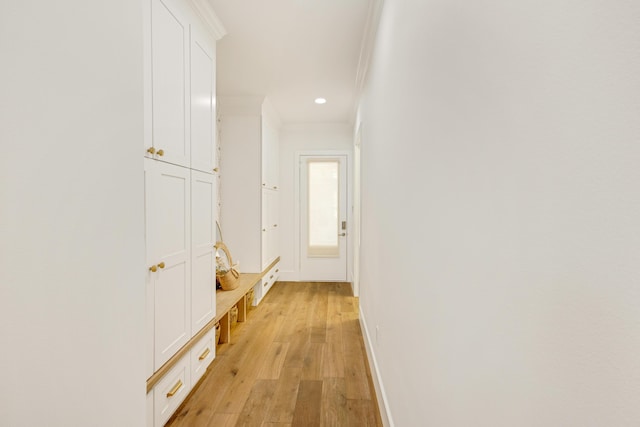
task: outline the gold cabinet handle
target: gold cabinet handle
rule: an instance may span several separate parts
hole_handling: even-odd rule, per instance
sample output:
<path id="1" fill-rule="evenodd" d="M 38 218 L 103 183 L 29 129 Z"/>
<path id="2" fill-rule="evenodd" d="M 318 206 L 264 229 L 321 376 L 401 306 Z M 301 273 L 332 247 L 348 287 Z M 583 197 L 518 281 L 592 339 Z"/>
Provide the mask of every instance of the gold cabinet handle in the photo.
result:
<path id="1" fill-rule="evenodd" d="M 277 227 L 279 225 L 275 224 L 274 223 L 273 227 Z"/>
<path id="2" fill-rule="evenodd" d="M 275 276 L 273 275 L 271 275 L 270 278 L 271 279 Z"/>
<path id="3" fill-rule="evenodd" d="M 159 156 L 163 156 L 164 155 L 164 151 L 161 149 L 157 151 L 157 155 Z"/>
<path id="4" fill-rule="evenodd" d="M 263 287 L 266 287 L 268 284 L 268 282 L 264 284 Z"/>
<path id="5" fill-rule="evenodd" d="M 204 352 L 199 356 L 199 360 L 201 361 L 205 359 L 210 353 L 210 349 L 208 348 L 206 348 Z"/>
<path id="6" fill-rule="evenodd" d="M 157 270 L 157 266 L 155 265 L 152 266 L 148 269 L 152 272 L 156 272 Z"/>
<path id="7" fill-rule="evenodd" d="M 173 397 L 183 385 L 182 381 L 180 380 L 178 380 L 178 381 L 173 387 L 166 395 L 167 398 Z"/>
<path id="8" fill-rule="evenodd" d="M 165 268 L 165 264 L 164 262 L 160 262 L 158 265 L 159 268 L 163 269 Z"/>
<path id="9" fill-rule="evenodd" d="M 274 187 L 272 188 L 277 190 L 279 188 L 276 186 L 272 186 Z"/>
<path id="10" fill-rule="evenodd" d="M 155 151 L 154 147 L 151 147 L 147 149 L 147 152 L 152 155 L 156 152 Z"/>
<path id="11" fill-rule="evenodd" d="M 219 167 L 218 169 L 217 167 L 212 170 L 217 173 L 219 171 Z"/>
<path id="12" fill-rule="evenodd" d="M 278 273 L 279 271 L 279 269 L 276 269 L 275 272 Z"/>
<path id="13" fill-rule="evenodd" d="M 262 186 L 265 187 L 266 187 L 266 183 L 263 183 Z"/>
<path id="14" fill-rule="evenodd" d="M 262 231 L 265 232 L 266 232 L 266 229 L 263 228 Z"/>

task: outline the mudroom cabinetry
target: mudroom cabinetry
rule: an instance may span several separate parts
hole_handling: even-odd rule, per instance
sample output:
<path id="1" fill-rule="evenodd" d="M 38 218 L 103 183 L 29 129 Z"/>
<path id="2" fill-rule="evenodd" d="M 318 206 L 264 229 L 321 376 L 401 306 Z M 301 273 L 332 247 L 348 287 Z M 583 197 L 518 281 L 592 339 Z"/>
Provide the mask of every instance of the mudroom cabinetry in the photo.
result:
<path id="1" fill-rule="evenodd" d="M 216 127 L 215 58 L 216 41 L 225 33 L 207 0 L 144 0 L 145 32 L 145 126 L 144 149 L 146 246 L 147 392 L 147 426 L 162 426 L 197 383 L 215 356 L 213 323 L 216 315 L 215 263 L 215 223 L 217 219 L 216 149 L 215 144 Z"/>
<path id="2" fill-rule="evenodd" d="M 223 173 L 221 177 L 221 223 L 225 241 L 239 265 L 240 272 L 258 273 L 268 268 L 279 256 L 279 230 L 278 226 L 279 196 L 278 182 L 279 118 L 265 97 L 221 97 L 219 101 L 221 134 L 220 138 L 221 152 L 220 162 Z M 258 304 L 271 286 L 256 285 L 254 303 Z M 279 270 L 276 263 L 271 284 L 277 279 L 275 269 Z"/>

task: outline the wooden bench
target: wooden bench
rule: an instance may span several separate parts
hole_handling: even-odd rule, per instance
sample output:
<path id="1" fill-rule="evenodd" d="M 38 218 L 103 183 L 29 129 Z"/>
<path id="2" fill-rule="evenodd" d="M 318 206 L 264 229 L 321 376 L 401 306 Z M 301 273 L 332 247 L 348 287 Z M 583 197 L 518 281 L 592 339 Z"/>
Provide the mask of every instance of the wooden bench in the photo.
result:
<path id="1" fill-rule="evenodd" d="M 230 340 L 230 329 L 231 325 L 229 313 L 230 309 L 237 304 L 238 306 L 238 322 L 246 322 L 247 304 L 246 295 L 263 277 L 275 264 L 279 262 L 279 257 L 261 273 L 240 273 L 239 284 L 236 289 L 229 291 L 218 290 L 216 293 L 216 317 L 208 323 L 199 331 L 173 356 L 147 380 L 147 392 L 149 392 L 158 381 L 190 350 L 193 345 L 197 342 L 220 321 L 221 328 L 220 343 L 228 343 Z"/>

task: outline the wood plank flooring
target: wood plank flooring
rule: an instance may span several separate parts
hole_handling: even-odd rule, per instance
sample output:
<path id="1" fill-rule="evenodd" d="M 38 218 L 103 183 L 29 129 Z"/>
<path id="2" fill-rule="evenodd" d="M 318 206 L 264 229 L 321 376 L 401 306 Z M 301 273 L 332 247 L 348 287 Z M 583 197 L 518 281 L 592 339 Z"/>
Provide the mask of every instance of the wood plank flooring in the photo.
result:
<path id="1" fill-rule="evenodd" d="M 216 358 L 199 384 L 166 425 L 173 427 L 213 427 L 240 426 L 301 427 L 382 426 L 370 374 L 359 323 L 357 300 L 351 294 L 350 284 L 344 283 L 311 283 L 277 282 L 259 306 L 249 312 L 247 322 L 238 324 L 231 332 L 231 343 L 218 345 Z"/>

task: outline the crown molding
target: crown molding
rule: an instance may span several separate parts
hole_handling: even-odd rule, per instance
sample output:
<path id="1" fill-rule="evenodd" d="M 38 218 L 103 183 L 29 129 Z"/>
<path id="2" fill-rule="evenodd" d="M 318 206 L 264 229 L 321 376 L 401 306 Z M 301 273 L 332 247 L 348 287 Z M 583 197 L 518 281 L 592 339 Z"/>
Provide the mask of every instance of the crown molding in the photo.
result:
<path id="1" fill-rule="evenodd" d="M 366 84 L 367 77 L 379 24 L 380 18 L 385 0 L 374 0 L 369 3 L 367 16 L 361 44 L 356 77 L 356 99 L 354 107 L 354 114 L 357 110 L 359 101 Z"/>
<path id="2" fill-rule="evenodd" d="M 208 0 L 189 0 L 196 12 L 206 25 L 207 29 L 217 42 L 219 40 L 227 34 L 227 32 Z"/>

